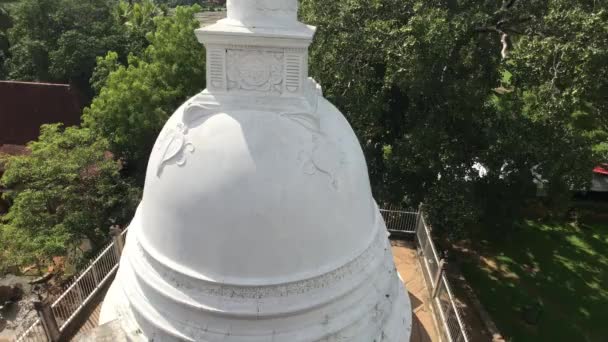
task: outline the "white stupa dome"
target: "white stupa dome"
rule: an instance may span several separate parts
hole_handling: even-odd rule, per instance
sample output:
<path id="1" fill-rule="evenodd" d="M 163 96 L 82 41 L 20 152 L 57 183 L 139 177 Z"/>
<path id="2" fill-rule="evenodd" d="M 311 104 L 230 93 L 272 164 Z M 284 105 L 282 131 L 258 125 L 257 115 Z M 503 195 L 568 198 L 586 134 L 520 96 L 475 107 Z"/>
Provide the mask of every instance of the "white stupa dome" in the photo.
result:
<path id="1" fill-rule="evenodd" d="M 104 303 L 100 323 L 118 319 L 131 337 L 159 341 L 408 341 L 411 324 L 410 305 L 394 266 L 384 223 L 371 194 L 366 163 L 357 138 L 343 115 L 322 96 L 319 85 L 307 77 L 307 49 L 315 29 L 298 23 L 292 13 L 298 9 L 296 0 L 228 0 L 228 19 L 196 32 L 207 48 L 207 89 L 181 106 L 168 121 L 161 133 L 150 158 L 142 203 L 132 223 L 118 273 Z M 251 26 L 261 16 L 266 18 L 264 28 Z M 266 19 L 276 17 L 274 24 Z"/>

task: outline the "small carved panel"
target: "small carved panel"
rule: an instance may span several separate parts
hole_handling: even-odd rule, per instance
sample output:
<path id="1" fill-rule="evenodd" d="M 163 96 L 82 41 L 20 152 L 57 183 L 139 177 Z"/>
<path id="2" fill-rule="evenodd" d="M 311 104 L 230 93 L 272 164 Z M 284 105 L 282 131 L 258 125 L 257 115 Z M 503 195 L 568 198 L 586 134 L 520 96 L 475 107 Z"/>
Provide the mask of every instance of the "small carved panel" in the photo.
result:
<path id="1" fill-rule="evenodd" d="M 253 91 L 280 94 L 282 93 L 283 85 L 284 53 L 275 51 L 227 49 L 227 69 L 228 91 L 233 91 L 237 90 L 246 91 Z"/>
<path id="2" fill-rule="evenodd" d="M 208 78 L 208 87 L 213 90 L 225 90 L 225 49 L 216 47 L 208 47 L 208 64 L 207 68 Z"/>
<path id="3" fill-rule="evenodd" d="M 293 93 L 298 92 L 300 89 L 301 80 L 302 60 L 302 55 L 295 53 L 288 53 L 286 56 L 286 71 L 285 76 L 286 88 L 288 92 Z"/>

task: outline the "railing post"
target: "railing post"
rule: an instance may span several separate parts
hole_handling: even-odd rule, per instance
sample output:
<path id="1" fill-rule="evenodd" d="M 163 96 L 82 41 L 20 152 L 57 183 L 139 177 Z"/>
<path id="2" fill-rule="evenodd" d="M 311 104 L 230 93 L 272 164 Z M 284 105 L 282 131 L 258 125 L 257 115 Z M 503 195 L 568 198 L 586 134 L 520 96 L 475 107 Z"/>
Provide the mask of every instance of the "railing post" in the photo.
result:
<path id="1" fill-rule="evenodd" d="M 417 212 L 416 221 L 415 232 L 417 232 L 421 223 L 421 215 L 423 214 L 422 212 L 422 208 L 423 204 L 421 203 L 420 202 Z"/>
<path id="2" fill-rule="evenodd" d="M 79 281 L 75 281 L 75 283 L 73 289 L 77 293 L 80 305 L 82 305 L 84 301 L 83 300 L 82 290 Z"/>
<path id="3" fill-rule="evenodd" d="M 415 234 L 417 234 L 420 228 L 421 220 L 421 214 L 422 213 L 418 212 L 416 217 L 415 228 Z"/>
<path id="4" fill-rule="evenodd" d="M 92 265 L 91 263 L 91 272 L 92 272 L 95 285 L 95 289 L 99 284 L 99 280 L 97 272 L 96 265 L 94 262 Z"/>
<path id="5" fill-rule="evenodd" d="M 437 272 L 434 279 L 433 286 L 432 296 L 433 300 L 436 296 L 439 288 L 441 278 L 444 272 L 445 266 L 446 263 L 444 259 L 441 259 L 439 262 Z"/>
<path id="6" fill-rule="evenodd" d="M 124 247 L 124 242 L 121 235 L 122 231 L 119 226 L 115 225 L 110 228 L 110 233 L 112 236 L 114 243 L 116 247 L 115 249 L 118 259 L 119 261 Z"/>
<path id="7" fill-rule="evenodd" d="M 420 203 L 417 213 L 416 218 L 414 233 L 414 242 L 419 248 L 421 245 L 419 235 L 421 220 L 422 210 L 421 212 L 422 207 L 422 203 Z"/>
<path id="8" fill-rule="evenodd" d="M 50 304 L 45 302 L 39 301 L 34 302 L 34 307 L 37 312 L 39 316 L 46 334 L 49 341 L 54 342 L 59 341 L 60 337 L 60 331 L 56 320 L 51 308 Z"/>

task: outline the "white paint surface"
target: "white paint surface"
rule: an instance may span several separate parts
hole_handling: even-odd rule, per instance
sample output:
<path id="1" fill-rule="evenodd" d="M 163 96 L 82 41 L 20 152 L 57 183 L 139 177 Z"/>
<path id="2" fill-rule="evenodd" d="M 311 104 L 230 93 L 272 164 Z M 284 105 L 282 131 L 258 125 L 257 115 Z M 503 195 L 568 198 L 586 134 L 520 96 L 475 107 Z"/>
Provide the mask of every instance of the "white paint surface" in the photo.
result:
<path id="1" fill-rule="evenodd" d="M 228 18 L 196 32 L 199 40 L 207 46 L 207 89 L 181 106 L 169 120 L 161 133 L 150 158 L 143 199 L 131 226 L 119 271 L 102 307 L 101 324 L 118 318 L 129 335 L 157 341 L 408 341 L 411 327 L 411 307 L 395 269 L 384 223 L 372 197 L 365 160 L 357 139 L 343 115 L 322 96 L 319 86 L 308 76 L 307 49 L 315 29 L 297 22 L 293 13 L 297 8 L 296 0 L 228 0 Z M 264 21 L 263 29 L 254 25 Z"/>

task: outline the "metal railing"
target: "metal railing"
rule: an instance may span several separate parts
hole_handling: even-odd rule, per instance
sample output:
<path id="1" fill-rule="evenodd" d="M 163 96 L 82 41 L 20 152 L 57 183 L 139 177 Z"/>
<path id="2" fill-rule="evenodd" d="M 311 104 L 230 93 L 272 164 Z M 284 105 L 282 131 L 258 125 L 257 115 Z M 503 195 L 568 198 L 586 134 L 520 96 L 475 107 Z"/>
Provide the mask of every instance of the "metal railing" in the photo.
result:
<path id="1" fill-rule="evenodd" d="M 31 325 L 23 327 L 17 329 L 16 336 L 18 336 L 17 341 L 32 342 L 47 342 L 46 332 L 45 331 L 41 319 L 37 318 Z"/>
<path id="2" fill-rule="evenodd" d="M 82 311 L 86 306 L 114 274 L 117 270 L 124 243 L 127 230 L 122 231 L 115 231 L 113 241 L 94 258 L 89 263 L 86 268 L 74 277 L 70 283 L 66 284 L 62 293 L 51 305 L 37 304 L 42 307 L 37 308 L 39 318 L 30 326 L 17 336 L 16 342 L 29 341 L 57 341 L 71 323 Z"/>
<path id="3" fill-rule="evenodd" d="M 387 229 L 394 234 L 415 234 L 418 214 L 418 212 L 414 211 L 408 211 L 400 209 L 392 208 L 390 205 L 388 208 L 380 209 L 382 215 L 386 224 Z"/>
<path id="4" fill-rule="evenodd" d="M 422 211 L 419 211 L 418 220 L 416 227 L 416 241 L 422 267 L 422 272 L 430 295 L 433 308 L 433 312 L 440 326 L 438 327 L 444 340 L 452 342 L 468 342 L 469 340 L 466 329 L 454 297 L 448 280 L 444 272 L 445 261 L 439 257 L 431 236 L 431 231 L 426 222 Z"/>
<path id="5" fill-rule="evenodd" d="M 422 272 L 430 294 L 433 307 L 433 312 L 439 324 L 443 339 L 452 342 L 469 342 L 467 332 L 444 270 L 445 261 L 439 258 L 436 248 L 432 240 L 430 228 L 426 223 L 424 216 L 421 211 L 416 212 L 391 208 L 380 209 L 388 230 L 392 233 L 414 234 L 422 266 Z M 127 229 L 114 235 L 114 241 L 101 251 L 75 279 L 72 283 L 67 285 L 65 290 L 50 306 L 49 314 L 45 315 L 43 310 L 39 312 L 39 318 L 18 335 L 17 341 L 56 341 L 58 337 L 114 274 L 117 270 L 124 243 Z"/>

